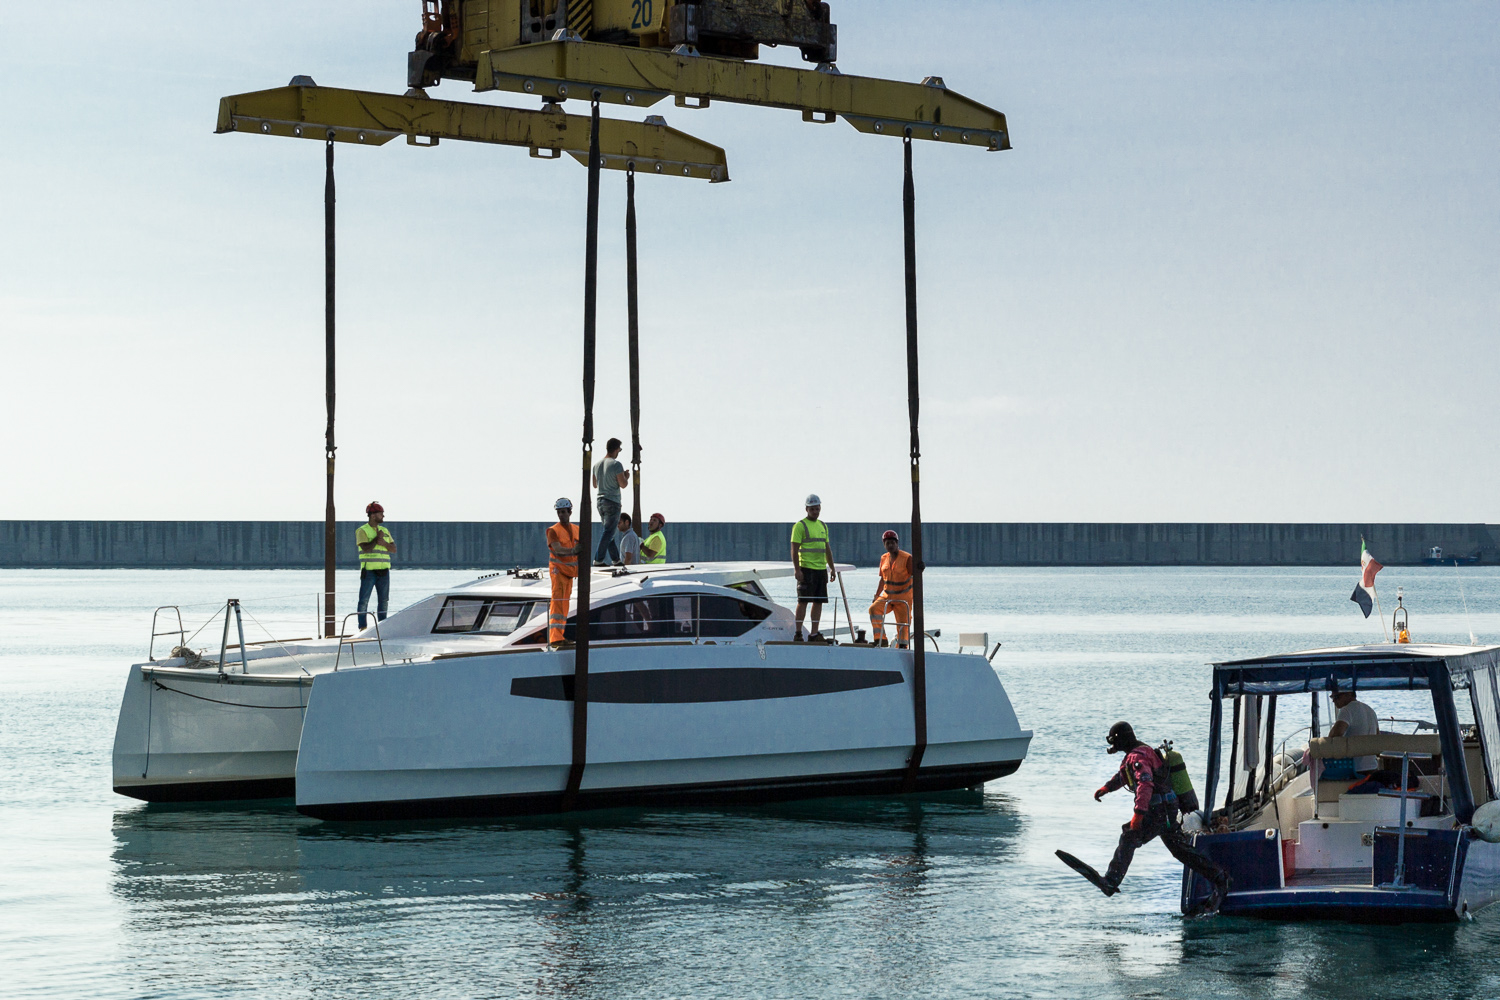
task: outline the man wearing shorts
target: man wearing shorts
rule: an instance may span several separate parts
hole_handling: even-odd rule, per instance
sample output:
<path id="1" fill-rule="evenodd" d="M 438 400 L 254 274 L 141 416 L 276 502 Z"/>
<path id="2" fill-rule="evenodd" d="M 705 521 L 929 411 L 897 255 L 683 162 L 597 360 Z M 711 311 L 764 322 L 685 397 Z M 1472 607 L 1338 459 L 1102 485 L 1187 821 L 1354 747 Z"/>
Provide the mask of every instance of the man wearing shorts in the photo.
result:
<path id="1" fill-rule="evenodd" d="M 803 624 L 809 605 L 811 606 L 812 630 L 807 641 L 825 641 L 819 630 L 822 605 L 828 602 L 827 586 L 836 576 L 827 525 L 820 520 L 821 500 L 816 494 L 809 494 L 805 502 L 806 517 L 795 524 L 791 536 L 791 557 L 797 582 L 796 631 L 792 640 L 803 641 Z"/>

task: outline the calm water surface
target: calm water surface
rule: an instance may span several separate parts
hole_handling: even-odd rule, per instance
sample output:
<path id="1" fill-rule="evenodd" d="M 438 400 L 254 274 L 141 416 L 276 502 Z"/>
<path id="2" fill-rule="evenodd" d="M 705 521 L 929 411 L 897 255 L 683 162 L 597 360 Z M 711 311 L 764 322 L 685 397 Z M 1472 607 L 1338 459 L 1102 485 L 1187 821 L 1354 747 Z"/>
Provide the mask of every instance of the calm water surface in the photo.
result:
<path id="1" fill-rule="evenodd" d="M 1053 858 L 1059 846 L 1103 865 L 1130 806 L 1122 794 L 1094 804 L 1090 793 L 1114 770 L 1101 739 L 1111 722 L 1128 717 L 1145 738 L 1174 737 L 1201 782 L 1207 714 L 1207 660 L 1378 638 L 1347 598 L 1354 570 L 1191 569 L 933 570 L 928 577 L 930 628 L 986 630 L 1006 643 L 994 662 L 1034 743 L 1022 769 L 978 792 L 916 799 L 848 799 L 725 811 L 623 810 L 528 822 L 341 826 L 305 819 L 284 803 L 249 809 L 146 806 L 110 792 L 110 746 L 127 663 L 144 659 L 152 607 L 178 601 L 195 629 L 225 596 L 241 597 L 256 620 L 284 637 L 311 633 L 318 574 L 307 572 L 0 571 L 0 995 L 119 997 L 639 997 L 1491 997 L 1500 995 L 1500 911 L 1456 927 L 1390 929 L 1179 917 L 1179 870 L 1156 844 L 1140 852 L 1122 893 L 1107 901 Z M 1500 572 L 1487 568 L 1397 568 L 1382 573 L 1383 595 L 1404 584 L 1417 640 L 1500 640 Z M 399 571 L 393 576 L 395 607 L 473 574 Z M 866 570 L 849 581 L 855 611 L 868 602 L 874 577 Z M 1382 716 L 1417 706 L 1391 695 L 1369 699 Z M 194 642 L 218 644 L 211 625 Z"/>

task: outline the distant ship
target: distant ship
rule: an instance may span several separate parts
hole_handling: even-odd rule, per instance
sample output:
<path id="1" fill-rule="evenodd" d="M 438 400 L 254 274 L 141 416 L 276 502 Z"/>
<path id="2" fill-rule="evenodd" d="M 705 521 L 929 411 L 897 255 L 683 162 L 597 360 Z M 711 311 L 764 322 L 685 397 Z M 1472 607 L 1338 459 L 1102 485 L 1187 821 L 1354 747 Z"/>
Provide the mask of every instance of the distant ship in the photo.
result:
<path id="1" fill-rule="evenodd" d="M 1422 562 L 1427 565 L 1449 565 L 1472 564 L 1480 562 L 1482 553 L 1477 550 L 1469 555 L 1457 555 L 1445 554 L 1441 546 L 1433 546 Z"/>

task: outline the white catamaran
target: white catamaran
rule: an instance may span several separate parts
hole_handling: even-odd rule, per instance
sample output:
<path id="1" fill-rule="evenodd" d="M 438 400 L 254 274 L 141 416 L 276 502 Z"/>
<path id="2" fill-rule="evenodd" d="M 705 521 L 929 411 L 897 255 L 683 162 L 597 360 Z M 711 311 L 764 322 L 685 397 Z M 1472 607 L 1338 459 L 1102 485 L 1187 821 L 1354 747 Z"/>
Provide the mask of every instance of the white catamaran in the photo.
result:
<path id="1" fill-rule="evenodd" d="M 547 644 L 548 577 L 541 569 L 496 574 L 432 595 L 353 638 L 244 646 L 200 667 L 181 659 L 135 664 L 127 684 L 114 751 L 116 792 L 154 801 L 296 795 L 299 810 L 314 816 L 342 819 L 521 814 L 628 804 L 749 802 L 817 796 L 942 790 L 972 786 L 1014 772 L 1025 756 L 1032 733 L 1021 728 L 997 675 L 985 656 L 927 652 L 925 735 L 914 722 L 913 652 L 865 644 L 793 642 L 794 616 L 767 596 L 760 581 L 791 574 L 787 564 L 722 563 L 593 570 L 586 764 L 570 791 L 575 648 Z"/>

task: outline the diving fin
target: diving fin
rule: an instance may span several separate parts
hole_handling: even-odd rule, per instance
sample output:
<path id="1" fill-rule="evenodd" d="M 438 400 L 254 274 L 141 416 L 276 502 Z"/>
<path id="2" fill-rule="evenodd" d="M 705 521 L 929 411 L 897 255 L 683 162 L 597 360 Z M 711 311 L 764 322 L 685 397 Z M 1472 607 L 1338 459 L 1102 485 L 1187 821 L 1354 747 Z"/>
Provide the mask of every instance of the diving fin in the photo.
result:
<path id="1" fill-rule="evenodd" d="M 1089 881 L 1098 888 L 1107 896 L 1112 896 L 1119 891 L 1118 887 L 1110 883 L 1092 867 L 1074 856 L 1058 849 L 1055 853 L 1058 858 Z"/>

